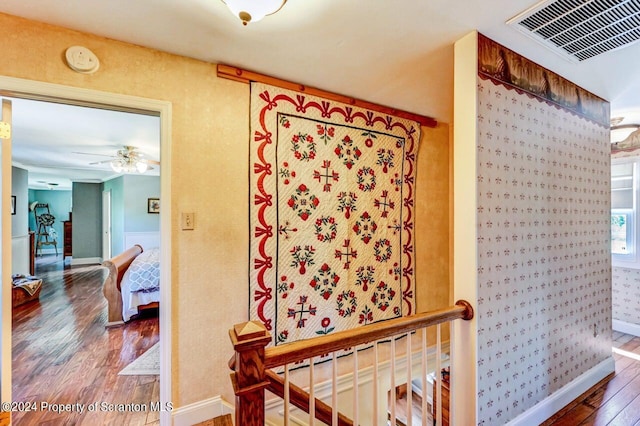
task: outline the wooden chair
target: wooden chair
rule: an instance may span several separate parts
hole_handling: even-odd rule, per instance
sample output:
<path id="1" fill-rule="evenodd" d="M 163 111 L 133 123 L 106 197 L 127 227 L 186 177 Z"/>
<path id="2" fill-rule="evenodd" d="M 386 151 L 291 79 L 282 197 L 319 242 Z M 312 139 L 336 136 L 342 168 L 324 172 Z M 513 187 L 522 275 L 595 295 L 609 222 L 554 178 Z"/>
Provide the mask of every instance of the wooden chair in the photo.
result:
<path id="1" fill-rule="evenodd" d="M 42 256 L 42 245 L 53 245 L 57 256 L 57 239 L 55 235 L 55 231 L 52 226 L 55 221 L 55 217 L 51 214 L 47 203 L 37 203 L 33 209 L 36 225 L 36 256 L 39 252 Z"/>

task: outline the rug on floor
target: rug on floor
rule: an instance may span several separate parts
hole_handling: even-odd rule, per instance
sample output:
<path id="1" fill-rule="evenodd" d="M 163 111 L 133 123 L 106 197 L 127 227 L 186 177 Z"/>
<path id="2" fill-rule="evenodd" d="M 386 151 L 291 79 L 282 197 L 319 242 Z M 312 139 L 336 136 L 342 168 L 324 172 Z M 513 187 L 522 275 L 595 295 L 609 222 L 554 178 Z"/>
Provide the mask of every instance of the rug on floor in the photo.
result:
<path id="1" fill-rule="evenodd" d="M 159 342 L 158 342 L 118 373 L 118 375 L 160 375 L 160 351 Z"/>

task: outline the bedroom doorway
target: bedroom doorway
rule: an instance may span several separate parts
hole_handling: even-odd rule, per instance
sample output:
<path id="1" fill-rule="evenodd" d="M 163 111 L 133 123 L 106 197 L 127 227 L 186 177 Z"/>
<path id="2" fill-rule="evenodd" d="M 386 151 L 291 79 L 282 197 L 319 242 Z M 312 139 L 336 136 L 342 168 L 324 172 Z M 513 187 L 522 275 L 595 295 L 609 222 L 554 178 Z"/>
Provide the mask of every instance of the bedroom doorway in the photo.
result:
<path id="1" fill-rule="evenodd" d="M 170 151 L 171 141 L 170 127 L 171 117 L 171 104 L 165 101 L 161 101 L 75 88 L 71 90 L 63 86 L 0 76 L 0 95 L 12 97 L 64 104 L 151 114 L 160 118 L 160 167 L 170 171 L 171 161 Z M 160 297 L 162 308 L 159 314 L 159 331 L 161 344 L 159 349 L 160 377 L 160 393 L 159 398 L 162 408 L 171 402 L 171 361 L 171 293 L 170 279 L 171 275 L 171 240 L 170 235 L 171 195 L 170 172 L 161 174 L 159 196 L 165 201 L 162 213 L 159 217 L 160 226 L 161 266 L 161 279 L 165 284 L 162 289 Z M 3 400 L 11 400 L 11 393 L 12 356 L 3 356 L 1 362 L 2 386 L 0 390 Z M 2 297 L 1 314 L 4 319 L 11 318 L 12 306 L 11 297 Z M 2 182 L 11 182 L 12 168 L 10 162 L 2 161 Z M 2 349 L 11 353 L 12 343 L 12 335 L 6 332 L 2 337 Z M 170 424 L 171 413 L 165 410 L 157 413 L 162 424 Z M 10 236 L 5 232 L 3 236 L 2 253 L 10 252 Z M 7 268 L 3 268 L 3 279 L 8 275 Z"/>

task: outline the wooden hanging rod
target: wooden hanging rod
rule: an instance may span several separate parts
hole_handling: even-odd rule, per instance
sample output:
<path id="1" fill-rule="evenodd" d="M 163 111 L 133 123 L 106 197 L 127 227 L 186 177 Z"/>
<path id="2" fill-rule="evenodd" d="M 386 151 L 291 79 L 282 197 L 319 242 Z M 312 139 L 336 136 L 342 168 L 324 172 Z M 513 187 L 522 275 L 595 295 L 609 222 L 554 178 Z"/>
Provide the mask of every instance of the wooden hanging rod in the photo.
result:
<path id="1" fill-rule="evenodd" d="M 218 64 L 217 69 L 217 77 L 224 78 L 244 83 L 259 82 L 272 85 L 278 87 L 328 99 L 363 108 L 415 121 L 426 127 L 437 127 L 437 122 L 434 118 L 396 109 L 330 92 L 296 83 L 226 65 L 222 64 Z"/>

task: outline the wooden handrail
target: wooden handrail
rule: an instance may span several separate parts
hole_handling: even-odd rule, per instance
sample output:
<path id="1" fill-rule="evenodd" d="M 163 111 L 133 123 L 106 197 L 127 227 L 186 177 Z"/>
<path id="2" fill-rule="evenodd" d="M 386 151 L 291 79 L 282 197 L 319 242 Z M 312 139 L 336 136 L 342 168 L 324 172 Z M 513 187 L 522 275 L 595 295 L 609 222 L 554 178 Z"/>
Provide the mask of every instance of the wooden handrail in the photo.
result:
<path id="1" fill-rule="evenodd" d="M 289 384 L 290 402 L 297 407 L 307 413 L 309 413 L 309 394 L 301 388 L 291 383 Z M 265 372 L 266 379 L 271 383 L 265 388 L 280 398 L 284 398 L 284 380 L 271 370 Z M 332 424 L 332 408 L 321 400 L 315 398 L 315 418 L 326 424 Z M 338 426 L 353 426 L 353 421 L 342 414 L 338 412 Z"/>
<path id="2" fill-rule="evenodd" d="M 337 332 L 312 339 L 298 341 L 265 349 L 264 368 L 272 368 L 295 363 L 314 357 L 371 342 L 414 331 L 418 329 L 458 319 L 471 320 L 474 314 L 472 306 L 466 301 L 457 301 L 454 306 L 442 309 L 367 325 L 353 329 Z"/>
<path id="3" fill-rule="evenodd" d="M 434 118 L 390 107 L 385 106 L 362 100 L 295 83 L 273 77 L 255 72 L 223 64 L 218 64 L 217 69 L 217 77 L 224 78 L 245 83 L 249 83 L 253 81 L 267 84 L 278 87 L 328 99 L 363 108 L 407 119 L 413 120 L 427 127 L 435 128 L 438 123 Z"/>
<path id="4" fill-rule="evenodd" d="M 408 333 L 427 327 L 458 319 L 471 320 L 474 315 L 472 306 L 466 301 L 460 300 L 452 307 L 367 325 L 354 329 L 265 349 L 272 337 L 262 323 L 252 321 L 234 326 L 229 332 L 235 351 L 234 357 L 229 361 L 229 366 L 232 370 L 231 379 L 236 397 L 236 424 L 246 426 L 260 426 L 264 424 L 264 390 L 268 389 L 279 397 L 284 397 L 284 381 L 269 368 L 291 364 L 325 354 L 354 347 L 361 344 L 387 339 L 394 336 Z M 290 402 L 309 413 L 309 394 L 300 388 L 289 383 Z M 326 423 L 330 423 L 332 408 L 315 398 L 315 417 Z M 352 421 L 338 413 L 340 426 L 352 426 Z"/>

